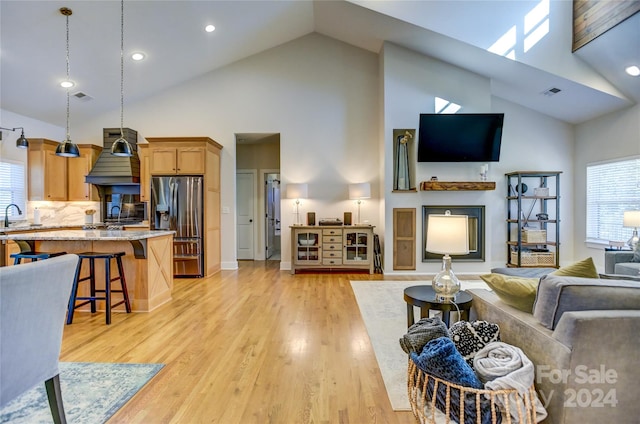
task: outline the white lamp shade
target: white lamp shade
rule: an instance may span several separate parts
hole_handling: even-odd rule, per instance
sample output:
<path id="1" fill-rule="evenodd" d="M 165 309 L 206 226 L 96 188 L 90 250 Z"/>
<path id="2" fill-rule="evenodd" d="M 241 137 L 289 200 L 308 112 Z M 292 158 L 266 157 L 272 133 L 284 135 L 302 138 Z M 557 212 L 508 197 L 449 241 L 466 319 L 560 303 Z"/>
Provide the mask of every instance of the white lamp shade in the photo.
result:
<path id="1" fill-rule="evenodd" d="M 428 215 L 427 227 L 428 229 L 427 236 L 426 251 L 433 253 L 455 255 L 465 254 L 469 253 L 468 246 L 468 216 L 464 215 Z"/>
<path id="2" fill-rule="evenodd" d="M 631 210 L 629 211 L 625 211 L 623 217 L 623 226 L 633 228 L 640 227 L 640 210 Z"/>
<path id="3" fill-rule="evenodd" d="M 286 194 L 287 198 L 292 199 L 306 199 L 308 196 L 308 188 L 307 184 L 287 184 Z"/>
<path id="4" fill-rule="evenodd" d="M 370 199 L 371 195 L 370 183 L 356 183 L 354 184 L 349 184 L 349 199 L 355 199 L 353 200 L 364 199 Z"/>

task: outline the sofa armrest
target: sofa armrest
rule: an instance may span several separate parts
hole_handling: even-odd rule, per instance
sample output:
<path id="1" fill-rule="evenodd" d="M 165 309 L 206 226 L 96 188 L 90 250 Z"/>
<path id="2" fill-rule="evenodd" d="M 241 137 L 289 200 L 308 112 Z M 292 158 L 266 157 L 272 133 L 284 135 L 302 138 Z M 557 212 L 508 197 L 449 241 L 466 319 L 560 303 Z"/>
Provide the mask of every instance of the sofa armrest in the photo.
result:
<path id="1" fill-rule="evenodd" d="M 565 422 L 600 422 L 604 420 L 611 422 L 623 422 L 630 417 L 640 417 L 640 404 L 637 400 L 637 385 L 640 380 L 640 368 L 634 359 L 640 350 L 640 310 L 592 310 L 584 311 L 564 312 L 552 337 L 571 348 L 570 366 L 563 371 L 567 373 L 566 384 L 563 388 L 567 416 Z M 571 396 L 581 394 L 586 404 L 581 407 L 570 408 L 572 400 Z M 606 402 L 602 405 L 595 403 L 596 397 L 601 393 L 617 403 Z M 542 377 L 538 369 L 538 379 Z"/>
<path id="2" fill-rule="evenodd" d="M 618 263 L 631 262 L 634 254 L 633 251 L 605 251 L 605 274 L 613 274 L 615 270 L 615 264 Z"/>

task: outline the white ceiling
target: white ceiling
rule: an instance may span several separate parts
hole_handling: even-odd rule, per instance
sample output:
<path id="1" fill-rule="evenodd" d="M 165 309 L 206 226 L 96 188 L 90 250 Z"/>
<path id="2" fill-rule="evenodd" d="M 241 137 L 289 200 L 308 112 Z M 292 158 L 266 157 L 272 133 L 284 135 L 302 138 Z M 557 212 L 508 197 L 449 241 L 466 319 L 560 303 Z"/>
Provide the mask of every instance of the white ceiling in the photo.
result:
<path id="1" fill-rule="evenodd" d="M 236 61 L 315 31 L 373 52 L 379 52 L 385 40 L 470 70 L 490 78 L 494 95 L 572 123 L 577 123 L 637 103 L 640 99 L 640 78 L 632 78 L 620 73 L 624 66 L 633 62 L 640 65 L 640 13 L 634 16 L 578 51 L 579 59 L 571 55 L 569 46 L 563 51 L 572 67 L 554 70 L 552 66 L 511 60 L 485 51 L 516 15 L 535 6 L 539 1 L 522 0 L 511 2 L 484 0 L 452 1 L 288 1 L 284 0 L 242 1 L 143 1 L 125 0 L 125 105 L 155 93 Z M 65 124 L 66 92 L 57 85 L 65 76 L 65 20 L 58 8 L 65 6 L 74 10 L 70 19 L 70 75 L 76 86 L 69 91 L 86 93 L 91 99 L 82 100 L 72 97 L 72 120 L 84 120 L 109 111 L 118 110 L 120 103 L 120 1 L 15 1 L 1 0 L 0 5 L 0 96 L 2 109 L 61 126 Z M 129 57 L 133 51 L 142 51 L 148 56 L 144 61 L 135 63 Z M 560 87 L 563 92 L 550 98 L 539 93 L 551 87 Z M 203 27 L 211 22 L 218 30 L 205 34 Z M 552 0 L 553 7 L 561 7 L 563 0 Z M 12 126 L 10 122 L 1 122 L 1 126 Z"/>

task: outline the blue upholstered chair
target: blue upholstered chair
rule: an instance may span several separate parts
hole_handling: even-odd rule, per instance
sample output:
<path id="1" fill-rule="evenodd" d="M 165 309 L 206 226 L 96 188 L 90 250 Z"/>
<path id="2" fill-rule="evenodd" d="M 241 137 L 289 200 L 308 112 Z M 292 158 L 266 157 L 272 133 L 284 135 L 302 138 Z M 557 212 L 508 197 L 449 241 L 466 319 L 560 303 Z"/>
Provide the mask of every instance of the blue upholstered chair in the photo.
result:
<path id="1" fill-rule="evenodd" d="M 59 359 L 66 311 L 78 259 L 77 255 L 68 254 L 43 261 L 27 263 L 9 267 L 0 267 L 0 408 L 35 386 L 44 382 L 54 423 L 66 423 L 60 388 L 59 373 Z"/>

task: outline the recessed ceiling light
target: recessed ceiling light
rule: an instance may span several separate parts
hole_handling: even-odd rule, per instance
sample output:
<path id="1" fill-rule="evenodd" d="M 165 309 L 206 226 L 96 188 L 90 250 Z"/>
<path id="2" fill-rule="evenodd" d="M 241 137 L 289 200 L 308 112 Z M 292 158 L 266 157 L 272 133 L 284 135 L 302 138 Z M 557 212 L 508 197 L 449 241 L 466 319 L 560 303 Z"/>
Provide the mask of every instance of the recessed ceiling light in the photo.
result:
<path id="1" fill-rule="evenodd" d="M 205 31 L 208 32 L 212 32 L 216 30 L 215 26 L 210 24 L 205 27 Z"/>
<path id="2" fill-rule="evenodd" d="M 70 88 L 74 86 L 76 84 L 72 81 L 67 80 L 60 82 L 60 86 L 64 88 Z"/>
<path id="3" fill-rule="evenodd" d="M 633 65 L 634 66 L 630 66 L 625 69 L 626 73 L 632 76 L 640 76 L 640 67 Z"/>
<path id="4" fill-rule="evenodd" d="M 135 61 L 139 61 L 144 59 L 145 57 L 145 55 L 144 54 L 140 52 L 136 52 L 131 55 L 131 58 Z"/>

